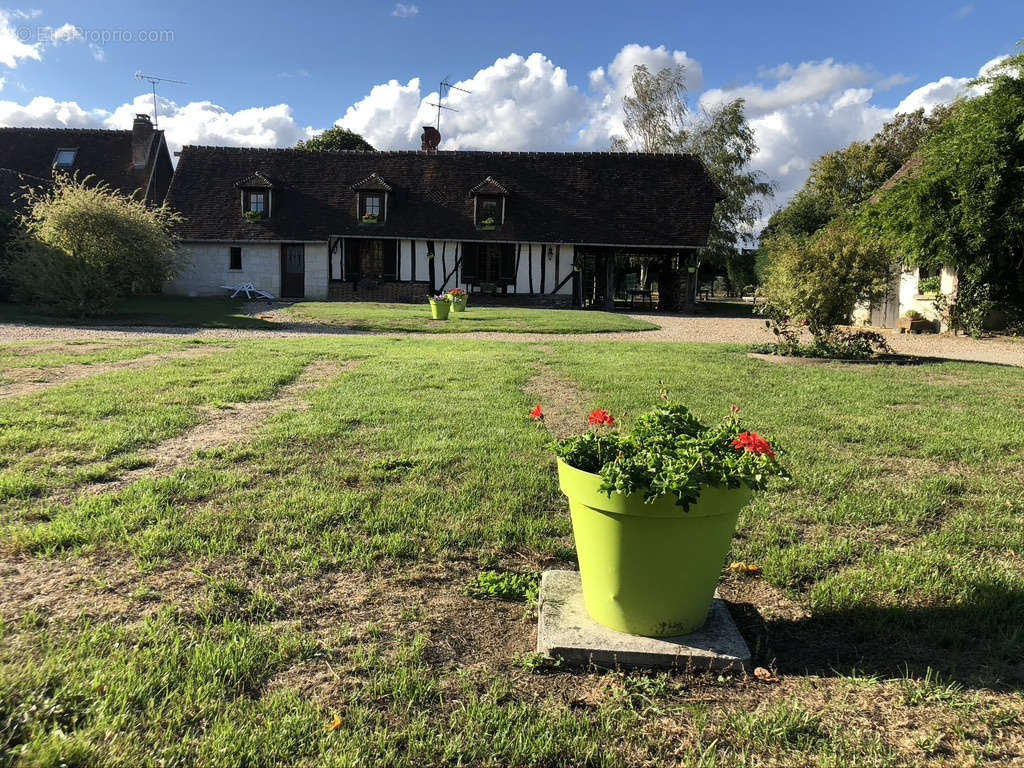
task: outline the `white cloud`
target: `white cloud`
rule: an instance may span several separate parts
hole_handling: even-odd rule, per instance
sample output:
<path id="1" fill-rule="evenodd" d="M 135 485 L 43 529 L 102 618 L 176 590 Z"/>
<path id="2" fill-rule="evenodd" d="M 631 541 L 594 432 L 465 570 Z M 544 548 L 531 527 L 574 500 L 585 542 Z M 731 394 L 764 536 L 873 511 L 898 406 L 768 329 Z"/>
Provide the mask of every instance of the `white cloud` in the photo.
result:
<path id="1" fill-rule="evenodd" d="M 104 62 L 106 59 L 106 55 L 104 49 L 95 43 L 89 43 L 88 46 L 92 55 L 94 60 L 98 62 Z"/>
<path id="2" fill-rule="evenodd" d="M 37 61 L 41 60 L 41 46 L 37 43 L 31 43 L 27 42 L 34 36 L 34 31 L 23 25 L 11 24 L 12 18 L 16 20 L 24 20 L 24 17 L 16 15 L 20 12 L 11 13 L 0 9 L 0 65 L 10 68 L 15 68 L 20 60 L 31 59 Z"/>
<path id="3" fill-rule="evenodd" d="M 77 41 L 82 39 L 82 34 L 78 27 L 70 23 L 66 23 L 61 26 L 56 28 L 47 27 L 43 28 L 43 32 L 54 45 L 58 45 Z"/>
<path id="4" fill-rule="evenodd" d="M 580 125 L 590 117 L 591 103 L 568 80 L 568 73 L 539 52 L 526 57 L 512 54 L 479 71 L 471 78 L 453 83 L 457 87 L 447 93 L 442 103 L 456 111 L 444 110 L 442 114 L 442 149 L 493 149 L 566 148 L 573 145 Z M 436 118 L 437 91 L 423 95 L 419 78 L 414 78 L 404 85 L 395 80 L 373 87 L 368 95 L 348 109 L 337 124 L 361 134 L 377 148 L 418 148 L 422 126 L 433 124 Z"/>
<path id="5" fill-rule="evenodd" d="M 4 88 L 6 84 L 6 78 L 4 77 L 0 77 L 0 90 L 1 92 Z"/>
<path id="6" fill-rule="evenodd" d="M 10 12 L 11 16 L 17 19 L 24 20 L 28 20 L 37 18 L 41 16 L 43 12 L 41 9 L 31 9 L 26 11 L 24 10 L 16 9 Z"/>
<path id="7" fill-rule="evenodd" d="M 391 13 L 391 16 L 399 18 L 408 18 L 413 17 L 419 14 L 420 10 L 418 6 L 414 4 L 409 4 L 398 2 Z"/>
<path id="8" fill-rule="evenodd" d="M 49 127 L 62 127 L 85 128 L 105 127 L 104 122 L 111 113 L 101 109 L 88 110 L 81 107 L 75 102 L 59 102 L 49 97 L 40 96 L 23 105 L 12 101 L 0 101 L 0 126 Z"/>
<path id="9" fill-rule="evenodd" d="M 962 21 L 971 15 L 975 10 L 975 6 L 972 2 L 959 7 L 954 14 L 954 19 L 958 21 Z"/>
<path id="10" fill-rule="evenodd" d="M 420 79 L 414 78 L 404 85 L 394 80 L 373 87 L 368 95 L 348 108 L 337 124 L 362 135 L 375 147 L 380 149 L 413 147 L 416 136 L 415 116 L 421 104 Z"/>
<path id="11" fill-rule="evenodd" d="M 252 108 L 231 112 L 209 102 L 193 102 L 182 105 L 160 97 L 159 127 L 165 130 L 168 143 L 174 152 L 186 144 L 270 147 L 292 146 L 300 139 L 307 139 L 314 133 L 311 128 L 299 126 L 295 121 L 290 106 L 284 105 Z M 100 109 L 84 109 L 75 102 L 59 102 L 49 97 L 36 97 L 24 106 L 10 101 L 0 101 L 0 126 L 99 128 L 130 129 L 135 113 L 152 113 L 152 95 L 140 94 L 132 102 L 122 105 L 112 112 Z"/>
<path id="12" fill-rule="evenodd" d="M 837 63 L 831 58 L 818 62 L 803 62 L 796 66 L 786 63 L 770 69 L 763 69 L 760 74 L 761 79 L 775 82 L 771 87 L 753 83 L 730 89 L 713 89 L 704 93 L 700 99 L 702 106 L 709 107 L 738 98 L 744 98 L 748 116 L 755 117 L 794 105 L 817 101 L 848 88 L 862 87 L 882 80 L 879 76 L 858 65 Z"/>

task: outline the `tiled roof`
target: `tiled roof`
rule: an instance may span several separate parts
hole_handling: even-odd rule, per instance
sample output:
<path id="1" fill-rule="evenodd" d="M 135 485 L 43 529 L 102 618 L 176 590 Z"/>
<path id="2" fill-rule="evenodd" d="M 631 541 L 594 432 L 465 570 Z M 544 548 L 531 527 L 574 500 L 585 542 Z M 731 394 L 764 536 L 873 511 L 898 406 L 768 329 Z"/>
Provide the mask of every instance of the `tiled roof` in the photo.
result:
<path id="1" fill-rule="evenodd" d="M 485 180 L 470 189 L 468 193 L 469 196 L 480 195 L 508 195 L 508 189 L 491 177 L 489 175 Z"/>
<path id="2" fill-rule="evenodd" d="M 0 168 L 0 211 L 7 211 L 13 213 L 19 213 L 23 212 L 24 207 L 22 198 L 26 187 L 38 189 L 47 187 L 53 182 L 49 179 L 44 179 L 7 168 Z"/>
<path id="3" fill-rule="evenodd" d="M 431 239 L 456 239 L 698 247 L 706 245 L 714 204 L 722 193 L 693 156 L 621 153 L 463 152 L 328 152 L 190 146 L 182 150 L 167 202 L 187 217 L 179 232 L 187 240 L 251 241 L 268 240 L 327 240 L 330 235 L 366 235 L 357 217 L 357 193 L 352 187 L 377 172 L 391 187 L 387 220 L 373 229 L 374 236 Z M 233 183 L 258 169 L 275 180 L 275 208 L 271 218 L 253 223 L 244 219 Z M 509 191 L 506 217 L 500 230 L 484 232 L 475 228 L 471 190 L 487 177 L 500 178 Z"/>
<path id="4" fill-rule="evenodd" d="M 133 163 L 132 141 L 134 132 L 126 130 L 31 128 L 0 128 L 0 168 L 6 168 L 43 179 L 52 179 L 53 163 L 58 149 L 77 149 L 75 162 L 67 171 L 83 178 L 90 175 L 125 194 L 147 188 L 160 152 L 166 153 L 166 145 L 162 144 L 162 132 L 154 130 L 145 167 L 136 168 Z M 0 200 L 0 206 L 8 206 L 7 198 Z"/>

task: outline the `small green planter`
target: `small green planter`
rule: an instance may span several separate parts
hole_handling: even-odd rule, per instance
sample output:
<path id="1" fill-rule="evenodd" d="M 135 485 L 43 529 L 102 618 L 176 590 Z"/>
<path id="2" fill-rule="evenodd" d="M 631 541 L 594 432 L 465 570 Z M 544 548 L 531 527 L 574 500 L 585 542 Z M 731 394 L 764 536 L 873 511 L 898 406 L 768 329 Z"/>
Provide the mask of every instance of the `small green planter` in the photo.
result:
<path id="1" fill-rule="evenodd" d="M 685 513 L 670 496 L 645 505 L 642 495 L 599 492 L 600 476 L 574 468 L 558 459 L 559 488 L 568 496 L 587 612 L 598 623 L 620 632 L 652 637 L 665 637 L 690 633 L 704 625 L 735 528 L 739 512 L 753 494 L 747 489 L 704 488 L 698 501 Z"/>
<path id="2" fill-rule="evenodd" d="M 432 318 L 436 320 L 447 320 L 451 306 L 450 302 L 446 301 L 436 301 L 432 299 L 429 300 Z"/>
<path id="3" fill-rule="evenodd" d="M 450 296 L 452 312 L 453 311 L 457 313 L 465 312 L 468 304 L 468 293 L 467 295 L 455 296 Z"/>

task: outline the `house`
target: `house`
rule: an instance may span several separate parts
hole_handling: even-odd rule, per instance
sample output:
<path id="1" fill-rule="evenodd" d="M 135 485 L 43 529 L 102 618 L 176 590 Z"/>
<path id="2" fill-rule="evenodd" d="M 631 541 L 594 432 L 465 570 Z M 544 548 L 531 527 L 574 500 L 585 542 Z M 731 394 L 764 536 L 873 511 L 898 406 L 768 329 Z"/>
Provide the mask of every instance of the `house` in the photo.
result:
<path id="1" fill-rule="evenodd" d="M 162 204 L 173 175 L 173 166 L 163 131 L 155 129 L 147 115 L 137 115 L 131 130 L 29 128 L 0 128 L 0 211 L 18 212 L 23 188 L 43 186 L 52 181 L 54 172 L 77 173 L 80 179 L 90 176 L 125 194 L 138 194 L 140 198 L 154 205 Z"/>
<path id="2" fill-rule="evenodd" d="M 854 309 L 852 321 L 856 325 L 868 325 L 883 328 L 897 328 L 901 318 L 906 318 L 909 311 L 932 323 L 936 330 L 949 331 L 949 318 L 946 309 L 956 296 L 958 284 L 955 269 L 949 265 L 933 270 L 895 264 L 884 296 L 874 302 L 860 304 Z M 923 159 L 920 155 L 915 155 L 884 183 L 869 201 L 874 204 L 883 192 L 891 188 L 904 179 L 912 177 L 921 166 Z"/>
<path id="3" fill-rule="evenodd" d="M 714 206 L 722 194 L 694 156 L 597 153 L 436 151 L 441 135 L 430 126 L 424 130 L 422 151 L 320 153 L 297 150 L 188 146 L 182 149 L 167 201 L 186 218 L 178 230 L 192 266 L 169 286 L 168 292 L 191 296 L 224 295 L 223 286 L 248 283 L 283 298 L 352 300 L 419 301 L 429 293 L 457 288 L 523 303 L 558 306 L 604 304 L 612 299 L 616 256 L 645 255 L 682 262 L 706 244 Z"/>

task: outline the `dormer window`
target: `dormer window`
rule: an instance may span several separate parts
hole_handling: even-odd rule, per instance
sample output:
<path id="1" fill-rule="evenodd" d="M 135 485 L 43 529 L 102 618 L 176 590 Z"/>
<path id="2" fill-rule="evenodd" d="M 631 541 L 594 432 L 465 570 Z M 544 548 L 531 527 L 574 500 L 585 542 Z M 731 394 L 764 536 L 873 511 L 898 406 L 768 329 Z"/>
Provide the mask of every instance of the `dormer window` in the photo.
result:
<path id="1" fill-rule="evenodd" d="M 71 148 L 63 148 L 57 150 L 53 162 L 53 168 L 58 169 L 68 169 L 73 166 L 77 155 L 77 149 Z"/>
<path id="2" fill-rule="evenodd" d="M 508 191 L 505 187 L 489 175 L 485 180 L 470 190 L 469 195 L 473 198 L 475 227 L 482 230 L 496 230 L 504 224 L 506 216 Z"/>
<path id="3" fill-rule="evenodd" d="M 389 196 L 392 188 L 380 175 L 375 172 L 351 186 L 357 196 L 357 207 L 356 214 L 360 225 L 367 226 L 374 226 L 383 224 L 387 218 L 389 207 Z"/>
<path id="4" fill-rule="evenodd" d="M 502 223 L 502 204 L 503 198 L 496 196 L 484 196 L 482 195 L 477 197 L 477 225 L 482 228 L 494 228 L 498 226 Z"/>
<path id="5" fill-rule="evenodd" d="M 271 217 L 273 205 L 273 183 L 259 171 L 256 171 L 248 177 L 239 181 L 235 185 L 241 192 L 241 209 L 243 217 L 251 221 L 255 221 Z"/>
<path id="6" fill-rule="evenodd" d="M 384 195 L 379 193 L 362 193 L 361 198 L 361 208 L 360 217 L 363 223 L 374 224 L 383 222 L 384 214 Z"/>

